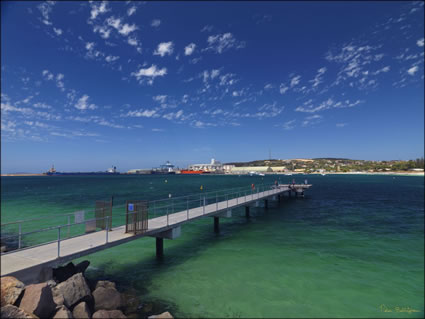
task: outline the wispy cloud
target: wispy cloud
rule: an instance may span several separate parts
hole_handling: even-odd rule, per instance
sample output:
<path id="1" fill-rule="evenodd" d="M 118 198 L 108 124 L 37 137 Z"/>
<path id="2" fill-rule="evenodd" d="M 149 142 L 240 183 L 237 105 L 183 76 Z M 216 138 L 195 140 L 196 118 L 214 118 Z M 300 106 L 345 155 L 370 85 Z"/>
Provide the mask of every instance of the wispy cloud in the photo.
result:
<path id="1" fill-rule="evenodd" d="M 312 100 L 310 100 L 305 103 L 301 106 L 298 106 L 295 110 L 295 111 L 302 112 L 313 113 L 324 110 L 334 108 L 344 108 L 353 107 L 362 103 L 364 101 L 358 100 L 352 103 L 349 99 L 342 101 L 337 102 L 332 99 L 333 98 L 328 98 L 328 99 L 324 101 L 318 105 L 317 106 L 313 105 Z"/>
<path id="2" fill-rule="evenodd" d="M 228 33 L 213 35 L 208 37 L 207 41 L 208 45 L 204 50 L 206 51 L 210 50 L 216 53 L 220 54 L 228 50 L 233 48 L 236 49 L 244 48 L 245 46 L 245 42 L 243 41 L 239 41 L 234 38 L 233 34 L 228 32 Z"/>
<path id="3" fill-rule="evenodd" d="M 161 23 L 161 20 L 159 19 L 154 19 L 153 21 L 152 19 L 151 26 L 154 27 L 159 27 Z"/>
<path id="4" fill-rule="evenodd" d="M 160 116 L 155 109 L 147 110 L 149 109 L 139 109 L 141 110 L 129 111 L 125 114 L 121 116 L 124 117 L 141 117 L 152 118 L 156 118 Z"/>

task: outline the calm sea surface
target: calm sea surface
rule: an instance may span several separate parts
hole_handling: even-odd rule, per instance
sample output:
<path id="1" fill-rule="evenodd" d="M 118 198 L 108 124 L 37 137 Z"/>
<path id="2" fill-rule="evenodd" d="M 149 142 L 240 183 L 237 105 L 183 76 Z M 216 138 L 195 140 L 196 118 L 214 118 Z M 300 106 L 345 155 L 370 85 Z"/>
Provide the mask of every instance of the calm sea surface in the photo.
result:
<path id="1" fill-rule="evenodd" d="M 1 223 L 50 215 L 50 222 L 55 223 L 54 215 L 84 209 L 93 209 L 95 201 L 114 196 L 114 205 L 123 204 L 126 199 L 155 199 L 201 192 L 200 184 L 204 191 L 266 183 L 272 183 L 277 179 L 285 183 L 294 179 L 302 183 L 306 177 L 313 186 L 303 199 L 285 198 L 282 203 L 271 202 L 267 210 L 263 207 L 251 208 L 251 219 L 245 219 L 243 208 L 238 209 L 230 219 L 220 219 L 220 234 L 213 233 L 213 219 L 205 218 L 182 227 L 182 237 L 164 241 L 164 260 L 160 262 L 155 259 L 155 238 L 144 238 L 90 255 L 75 262 L 87 259 L 92 263 L 87 272 L 88 278 L 103 278 L 117 281 L 120 290 L 135 293 L 145 305 L 153 304 L 153 311 L 169 311 L 177 317 L 424 317 L 424 177 L 347 175 L 307 176 L 177 176 L 127 176 L 1 177 Z M 23 232 L 44 226 L 39 220 L 24 226 Z M 29 244 L 37 240 L 29 236 L 23 242 Z M 419 312 L 397 312 L 411 309 Z"/>

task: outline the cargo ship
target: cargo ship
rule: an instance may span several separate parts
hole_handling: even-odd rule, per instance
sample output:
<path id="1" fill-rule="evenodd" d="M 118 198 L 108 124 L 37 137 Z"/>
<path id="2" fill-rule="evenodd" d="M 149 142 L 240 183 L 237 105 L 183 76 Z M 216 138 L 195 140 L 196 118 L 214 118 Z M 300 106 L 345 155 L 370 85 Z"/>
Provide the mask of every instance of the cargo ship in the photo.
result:
<path id="1" fill-rule="evenodd" d="M 180 174 L 206 174 L 210 172 L 206 172 L 202 170 L 182 170 L 181 169 Z"/>
<path id="2" fill-rule="evenodd" d="M 173 165 L 168 161 L 164 164 L 159 166 L 161 167 L 157 168 L 154 168 L 151 170 L 151 174 L 161 174 L 159 175 L 168 174 L 174 174 L 176 173 L 174 169 L 174 165 Z"/>
<path id="3" fill-rule="evenodd" d="M 52 176 L 60 176 L 79 175 L 118 175 L 121 173 L 117 172 L 117 171 L 115 166 L 114 166 L 106 171 L 86 172 L 57 172 L 52 164 L 52 168 L 48 171 L 42 174 Z"/>

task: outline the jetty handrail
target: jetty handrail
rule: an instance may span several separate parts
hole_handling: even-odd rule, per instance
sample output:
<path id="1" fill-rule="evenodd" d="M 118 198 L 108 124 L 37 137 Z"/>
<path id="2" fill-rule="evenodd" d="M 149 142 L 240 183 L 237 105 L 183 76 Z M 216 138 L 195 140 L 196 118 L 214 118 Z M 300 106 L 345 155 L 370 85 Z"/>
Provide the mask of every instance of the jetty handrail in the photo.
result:
<path id="1" fill-rule="evenodd" d="M 14 224 L 18 224 L 33 221 L 62 217 L 67 216 L 74 216 L 76 212 L 85 210 L 85 212 L 90 213 L 96 210 L 91 208 L 89 209 L 85 209 L 75 210 L 74 212 L 68 213 L 41 216 L 36 218 L 20 220 L 16 221 L 8 222 L 0 224 L 0 227 L 2 227 Z M 197 193 L 193 193 L 176 197 L 172 197 L 163 199 L 149 201 L 149 203 L 155 203 L 168 201 L 172 199 L 175 200 L 189 197 L 194 196 L 198 196 L 201 194 L 210 194 L 220 192 L 224 192 L 233 190 L 247 188 L 251 188 L 248 186 L 239 187 L 231 188 L 215 191 Z M 114 205 L 113 208 L 120 208 L 125 207 L 126 204 L 122 204 L 118 205 Z M 265 184 L 260 184 L 263 185 Z"/>
<path id="2" fill-rule="evenodd" d="M 21 246 L 22 237 L 28 235 L 43 232 L 51 231 L 57 229 L 58 231 L 58 257 L 60 252 L 60 240 L 61 235 L 60 230 L 63 228 L 68 228 L 68 234 L 66 239 L 72 238 L 84 235 L 85 234 L 79 234 L 75 236 L 69 236 L 69 231 L 70 227 L 77 225 L 85 224 L 89 222 L 106 219 L 106 242 L 108 242 L 109 222 L 110 217 L 112 224 L 113 217 L 122 216 L 129 214 L 134 214 L 138 212 L 127 212 L 125 213 L 119 213 L 112 216 L 106 216 L 98 218 L 87 219 L 77 223 L 69 224 L 71 223 L 59 225 L 22 233 L 21 228 L 18 234 L 1 237 L 2 240 L 11 238 L 18 237 L 18 248 L 10 251 L 11 252 L 37 246 L 45 245 L 56 241 L 49 241 L 24 247 Z M 220 197 L 224 197 L 228 204 L 229 198 L 233 195 L 238 194 L 236 198 L 245 196 L 245 203 L 247 198 L 247 196 L 254 196 L 255 193 L 258 197 L 260 192 L 264 192 L 273 189 L 274 185 L 268 185 L 260 184 L 255 190 L 251 188 L 251 192 L 245 187 L 233 188 L 238 191 L 228 193 L 224 193 L 221 191 L 216 191 L 215 202 L 218 206 L 219 195 L 220 192 Z M 200 204 L 195 207 L 191 207 L 191 209 L 202 207 L 205 214 L 205 207 L 214 203 L 207 203 L 207 199 L 215 198 L 207 195 L 213 194 L 215 192 L 209 192 L 204 194 L 205 196 L 201 193 L 200 199 L 196 198 L 190 202 L 195 202 Z M 174 207 L 175 203 L 171 202 L 170 205 L 163 206 L 159 208 L 167 208 L 167 226 L 168 226 L 169 215 L 174 213 L 174 208 L 171 214 L 168 210 L 168 207 Z M 188 215 L 187 220 L 189 220 L 189 196 L 180 196 L 179 198 L 186 198 L 186 202 Z M 125 222 L 114 226 L 119 227 L 125 225 Z M 156 217 L 155 210 L 152 214 Z M 98 232 L 103 230 L 96 230 L 93 232 Z M 169 198 L 166 200 L 173 200 L 173 198 Z M 126 205 L 119 205 L 118 207 L 122 207 Z M 71 215 L 69 214 L 65 214 L 61 216 Z M 200 194 L 196 194 L 197 197 Z M 253 197 L 249 199 L 254 199 Z M 8 252 L 2 254 L 7 254 Z"/>
<path id="3" fill-rule="evenodd" d="M 1 239 L 11 238 L 16 237 L 33 234 L 35 233 L 49 231 L 60 228 L 69 227 L 82 224 L 86 224 L 88 222 L 100 220 L 105 219 L 109 219 L 110 217 L 111 216 L 106 216 L 104 217 L 88 219 L 84 220 L 84 221 L 71 224 L 65 224 L 43 228 L 32 231 L 1 237 Z M 200 207 L 213 204 L 215 203 L 206 204 L 204 201 L 201 202 L 204 203 L 197 207 Z M 238 194 L 241 195 L 241 192 L 234 192 L 232 193 L 228 193 L 224 195 Z M 122 214 L 118 213 L 119 214 L 115 214 L 112 216 L 126 216 L 127 213 Z M 257 192 L 251 192 L 251 194 L 250 195 L 254 193 L 260 193 L 259 189 L 261 188 L 257 187 Z M 196 199 L 191 201 L 192 202 L 197 202 L 200 200 Z M 138 212 L 136 212 L 128 212 L 128 214 L 134 214 Z M 125 224 L 121 224 L 114 227 L 119 227 Z M 265 191 L 266 186 L 264 186 L 264 188 L 261 192 Z M 160 208 L 168 207 L 171 205 L 167 205 Z M 121 206 L 115 206 L 117 207 L 121 207 L 126 205 L 119 205 Z M 206 197 L 202 197 L 202 199 L 206 199 Z M 30 220 L 25 220 L 28 221 Z"/>

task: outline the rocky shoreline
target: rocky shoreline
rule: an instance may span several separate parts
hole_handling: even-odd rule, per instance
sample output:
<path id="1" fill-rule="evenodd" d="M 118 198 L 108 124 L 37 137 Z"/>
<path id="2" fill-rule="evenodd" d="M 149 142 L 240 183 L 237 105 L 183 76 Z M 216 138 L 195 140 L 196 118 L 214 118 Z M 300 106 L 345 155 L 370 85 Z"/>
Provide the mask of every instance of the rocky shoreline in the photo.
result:
<path id="1" fill-rule="evenodd" d="M 53 280 L 30 285 L 26 285 L 13 276 L 1 277 L 1 318 L 51 318 L 55 319 L 62 318 L 138 318 L 142 317 L 150 319 L 163 318 L 174 318 L 169 312 L 149 315 L 149 308 L 144 315 L 140 315 L 140 309 L 144 309 L 144 305 L 140 303 L 137 297 L 118 292 L 115 282 L 104 280 L 93 281 L 85 277 L 84 273 L 89 265 L 88 260 L 76 265 L 69 263 L 63 267 L 59 267 L 53 270 Z"/>

